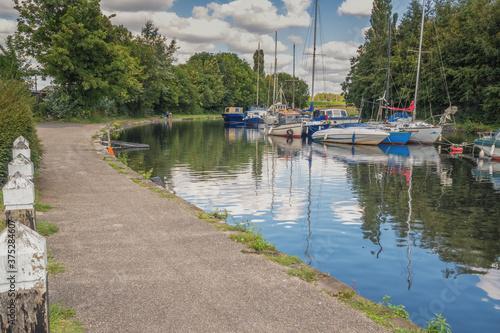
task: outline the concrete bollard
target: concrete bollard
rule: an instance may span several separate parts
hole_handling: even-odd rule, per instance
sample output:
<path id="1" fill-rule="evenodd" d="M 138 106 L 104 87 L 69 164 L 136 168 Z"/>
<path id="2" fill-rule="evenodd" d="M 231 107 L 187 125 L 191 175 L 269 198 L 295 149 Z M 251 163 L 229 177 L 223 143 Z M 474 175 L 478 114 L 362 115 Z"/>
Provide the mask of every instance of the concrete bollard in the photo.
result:
<path id="1" fill-rule="evenodd" d="M 25 178 L 18 172 L 16 172 L 3 187 L 3 192 L 6 220 L 14 220 L 36 231 L 35 200 L 35 191 L 33 182 Z"/>
<path id="2" fill-rule="evenodd" d="M 5 229 L 0 234 L 0 331 L 9 333 L 28 332 L 49 332 L 49 321 L 47 279 L 47 252 L 45 239 L 37 233 L 24 225 L 7 219 Z"/>
<path id="3" fill-rule="evenodd" d="M 29 149 L 29 141 L 21 135 L 14 141 L 13 146 L 14 146 L 20 142 L 23 142 Z"/>
<path id="4" fill-rule="evenodd" d="M 12 158 L 14 158 L 19 154 L 23 154 L 26 158 L 31 159 L 31 151 L 28 144 L 21 140 L 17 141 L 13 146 L 12 153 Z"/>
<path id="5" fill-rule="evenodd" d="M 34 172 L 34 165 L 32 161 L 27 158 L 22 154 L 18 154 L 8 165 L 8 173 L 9 177 L 15 176 L 13 175 L 17 172 L 18 172 L 24 177 L 32 181 L 33 180 Z"/>

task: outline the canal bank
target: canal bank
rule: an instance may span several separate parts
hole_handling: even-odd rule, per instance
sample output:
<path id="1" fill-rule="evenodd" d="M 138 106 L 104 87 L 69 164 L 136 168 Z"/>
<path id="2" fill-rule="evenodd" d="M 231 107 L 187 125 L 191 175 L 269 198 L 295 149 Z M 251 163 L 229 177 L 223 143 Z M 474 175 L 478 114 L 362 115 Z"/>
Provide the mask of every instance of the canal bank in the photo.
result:
<path id="1" fill-rule="evenodd" d="M 79 320 L 85 324 L 89 332 L 164 332 L 168 331 L 267 332 L 315 331 L 342 332 L 381 332 L 386 330 L 373 323 L 362 314 L 346 306 L 317 287 L 283 272 L 283 268 L 264 257 L 242 253 L 243 245 L 229 240 L 227 235 L 201 220 L 193 213 L 195 209 L 179 198 L 165 198 L 145 187 L 139 187 L 130 180 L 138 175 L 122 173 L 108 166 L 105 152 L 96 148 L 90 139 L 103 125 L 61 124 L 39 124 L 38 132 L 46 150 L 44 165 L 37 180 L 45 202 L 55 208 L 44 215 L 44 219 L 61 227 L 60 233 L 50 239 L 48 244 L 57 258 L 67 266 L 67 273 L 50 279 L 51 302 L 62 301 L 64 305 L 75 309 Z"/>

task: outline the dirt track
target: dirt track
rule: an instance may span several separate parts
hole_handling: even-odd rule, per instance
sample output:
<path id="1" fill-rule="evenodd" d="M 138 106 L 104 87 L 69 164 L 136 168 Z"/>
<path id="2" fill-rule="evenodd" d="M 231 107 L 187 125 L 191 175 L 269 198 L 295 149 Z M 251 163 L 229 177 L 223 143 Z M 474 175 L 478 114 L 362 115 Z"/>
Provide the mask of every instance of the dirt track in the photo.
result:
<path id="1" fill-rule="evenodd" d="M 312 285 L 285 273 L 283 268 L 262 256 L 242 254 L 243 245 L 230 241 L 227 236 L 176 203 L 132 182 L 129 175 L 121 174 L 103 161 L 104 152 L 96 152 L 91 137 L 104 125 L 60 124 L 39 124 L 38 133 L 45 148 L 44 166 L 35 182 L 42 193 L 41 201 L 54 207 L 51 211 L 38 216 L 38 220 L 46 220 L 60 227 L 60 231 L 48 239 L 48 245 L 57 260 L 68 268 L 65 273 L 49 278 L 50 302 L 63 301 L 63 305 L 76 309 L 78 319 L 85 324 L 89 332 L 375 332 L 386 332 L 358 312 L 349 308 Z"/>

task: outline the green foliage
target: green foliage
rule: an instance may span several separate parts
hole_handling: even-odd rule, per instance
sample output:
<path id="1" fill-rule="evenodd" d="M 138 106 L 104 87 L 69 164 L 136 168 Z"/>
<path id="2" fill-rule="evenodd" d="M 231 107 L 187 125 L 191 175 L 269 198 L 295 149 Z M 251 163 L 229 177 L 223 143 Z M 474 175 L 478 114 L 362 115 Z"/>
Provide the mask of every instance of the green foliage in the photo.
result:
<path id="1" fill-rule="evenodd" d="M 49 250 L 47 254 L 47 270 L 48 274 L 53 275 L 63 273 L 67 270 L 66 269 L 64 265 L 56 261 L 55 260 L 53 255 L 51 251 Z"/>
<path id="2" fill-rule="evenodd" d="M 5 42 L 5 45 L 0 44 L 0 76 L 3 77 L 17 79 L 21 79 L 25 78 L 31 74 L 31 72 L 29 69 L 29 64 L 26 59 L 26 56 L 24 55 L 16 49 L 15 41 L 12 36 L 8 36 Z"/>
<path id="3" fill-rule="evenodd" d="M 429 322 L 428 323 L 427 332 L 446 333 L 450 333 L 452 332 L 451 327 L 447 322 L 446 324 L 446 318 L 445 318 L 440 314 L 435 314 L 437 318 L 432 318 L 434 319 Z"/>
<path id="4" fill-rule="evenodd" d="M 450 1 L 446 0 L 427 7 L 424 27 L 422 60 L 419 84 L 417 116 L 424 119 L 442 113 L 451 104 L 458 106 L 457 120 L 490 123 L 500 122 L 500 45 L 499 32 L 500 3 L 496 1 L 482 0 Z M 385 94 L 386 84 L 388 19 L 391 15 L 391 5 L 389 0 L 376 0 L 372 9 L 371 26 L 367 33 L 365 43 L 359 47 L 357 55 L 351 59 L 351 69 L 343 84 L 343 88 L 347 101 L 361 107 L 363 101 L 375 101 Z M 389 104 L 399 107 L 408 107 L 414 97 L 417 63 L 417 53 L 408 50 L 418 50 L 422 12 L 420 2 L 414 0 L 410 4 L 400 23 L 396 25 L 397 17 L 393 17 L 393 27 L 391 31 L 391 54 L 389 92 Z M 364 103 L 362 117 L 370 117 L 378 107 L 372 104 Z"/>
<path id="5" fill-rule="evenodd" d="M 37 222 L 37 231 L 41 236 L 48 237 L 58 232 L 60 228 L 48 222 L 44 221 L 39 221 L 41 222 Z"/>
<path id="6" fill-rule="evenodd" d="M 292 256 L 285 254 L 281 253 L 277 256 L 269 254 L 265 254 L 266 257 L 275 262 L 281 265 L 285 266 L 289 266 L 292 264 L 300 264 L 304 262 L 297 256 Z"/>
<path id="7" fill-rule="evenodd" d="M 138 172 L 142 177 L 144 179 L 150 179 L 153 172 L 153 168 L 152 168 L 148 171 L 138 171 Z"/>
<path id="8" fill-rule="evenodd" d="M 127 47 L 114 40 L 114 28 L 111 24 L 109 18 L 102 14 L 98 0 L 80 0 L 72 1 L 66 0 L 59 2 L 38 0 L 24 1 L 15 0 L 16 8 L 19 12 L 18 29 L 16 36 L 19 45 L 23 46 L 27 53 L 35 57 L 41 64 L 45 74 L 53 77 L 56 84 L 64 88 L 60 96 L 61 101 L 76 107 L 69 110 L 70 116 L 76 115 L 75 110 L 81 112 L 82 108 L 85 113 L 77 116 L 89 116 L 95 107 L 102 108 L 103 104 L 109 104 L 104 98 L 108 98 L 119 105 L 135 99 L 142 89 L 140 81 L 141 77 L 141 70 L 136 59 L 131 56 Z M 64 112 L 59 108 L 59 114 Z"/>
<path id="9" fill-rule="evenodd" d="M 383 301 L 382 304 L 383 305 L 388 308 L 398 316 L 406 319 L 409 318 L 409 313 L 405 310 L 403 309 L 406 308 L 402 305 L 393 305 L 390 303 L 391 299 L 391 297 L 386 295 L 386 296 L 383 297 Z"/>
<path id="10" fill-rule="evenodd" d="M 356 293 L 354 290 L 350 289 L 346 289 L 344 290 L 340 290 L 342 291 L 338 292 L 337 296 L 339 300 L 344 301 L 350 300 L 352 297 L 356 295 Z"/>
<path id="11" fill-rule="evenodd" d="M 50 304 L 49 311 L 50 331 L 54 333 L 84 333 L 85 330 L 82 324 L 72 319 L 76 314 L 75 310 L 66 308 L 64 308 L 60 302 Z"/>
<path id="12" fill-rule="evenodd" d="M 287 273 L 290 275 L 299 277 L 304 280 L 308 282 L 312 282 L 317 280 L 319 278 L 318 277 L 314 271 L 310 268 L 306 266 L 302 266 L 304 267 L 296 268 L 292 268 L 288 269 Z"/>
<path id="13" fill-rule="evenodd" d="M 32 100 L 30 96 L 29 88 L 24 84 L 16 80 L 0 77 L 0 87 L 1 91 L 0 98 L 0 183 L 5 182 L 7 178 L 7 166 L 12 158 L 12 149 L 14 140 L 21 135 L 25 137 L 29 142 L 31 153 L 31 159 L 37 168 L 40 164 L 41 160 L 42 148 L 36 134 L 36 129 L 32 114 Z"/>

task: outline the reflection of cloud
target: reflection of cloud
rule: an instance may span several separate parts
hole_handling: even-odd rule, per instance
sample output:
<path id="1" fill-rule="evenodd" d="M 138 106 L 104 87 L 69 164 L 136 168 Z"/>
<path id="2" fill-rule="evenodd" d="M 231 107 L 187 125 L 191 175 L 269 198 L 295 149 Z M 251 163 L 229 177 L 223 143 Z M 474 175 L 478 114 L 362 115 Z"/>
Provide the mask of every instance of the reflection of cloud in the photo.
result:
<path id="1" fill-rule="evenodd" d="M 496 300 L 500 300 L 500 271 L 496 270 L 490 270 L 484 275 L 479 276 L 480 282 L 476 286 L 486 291 L 489 297 Z M 499 309 L 499 306 L 495 306 L 496 309 Z"/>
<path id="2" fill-rule="evenodd" d="M 353 198 L 347 201 L 337 201 L 333 200 L 331 207 L 336 217 L 335 219 L 345 225 L 362 225 L 362 219 L 363 215 L 362 210 L 358 203 L 357 199 Z"/>

